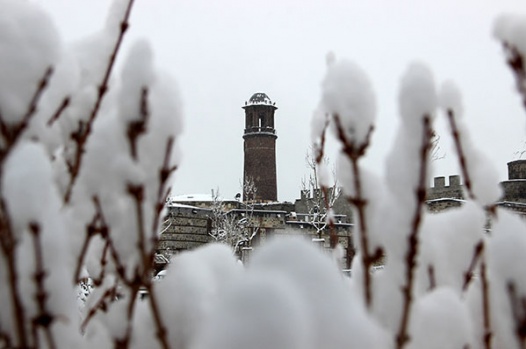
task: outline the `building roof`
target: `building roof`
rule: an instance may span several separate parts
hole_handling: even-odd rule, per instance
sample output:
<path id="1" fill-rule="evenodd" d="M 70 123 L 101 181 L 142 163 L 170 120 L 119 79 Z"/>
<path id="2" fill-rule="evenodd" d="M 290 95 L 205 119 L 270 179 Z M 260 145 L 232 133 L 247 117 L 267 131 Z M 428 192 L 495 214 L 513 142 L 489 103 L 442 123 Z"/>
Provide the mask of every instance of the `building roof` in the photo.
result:
<path id="1" fill-rule="evenodd" d="M 253 94 L 250 98 L 248 102 L 245 102 L 245 106 L 258 105 L 262 105 L 271 106 L 275 107 L 275 103 L 272 102 L 270 98 L 266 94 L 261 92 L 258 92 Z"/>
<path id="2" fill-rule="evenodd" d="M 211 196 L 213 195 L 207 194 L 184 194 L 182 195 L 172 196 L 169 198 L 171 202 L 205 202 L 214 201 L 214 197 Z M 223 201 L 223 199 L 222 198 L 218 198 L 217 197 L 218 201 Z"/>

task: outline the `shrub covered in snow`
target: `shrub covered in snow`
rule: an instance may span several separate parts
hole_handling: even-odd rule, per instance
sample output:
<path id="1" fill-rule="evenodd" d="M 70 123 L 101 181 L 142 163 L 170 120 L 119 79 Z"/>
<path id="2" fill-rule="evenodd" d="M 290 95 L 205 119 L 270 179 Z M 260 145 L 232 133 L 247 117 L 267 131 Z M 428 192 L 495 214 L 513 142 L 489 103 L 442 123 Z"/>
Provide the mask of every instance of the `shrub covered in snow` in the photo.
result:
<path id="1" fill-rule="evenodd" d="M 463 122 L 460 91 L 449 81 L 438 90 L 430 68 L 421 63 L 412 63 L 402 77 L 399 96 L 400 125 L 383 182 L 360 165 L 368 149 L 376 112 L 374 89 L 365 72 L 352 62 L 330 56 L 312 131 L 316 159 L 322 160 L 327 128 L 341 144 L 338 177 L 348 201 L 354 205 L 357 224 L 354 235 L 356 250 L 351 280 L 341 273 L 337 262 L 307 241 L 291 239 L 273 240 L 255 251 L 247 266 L 240 265 L 227 245 L 213 244 L 175 256 L 162 281 L 152 282 L 153 258 L 170 181 L 179 161 L 177 142 L 182 128 L 180 103 L 173 82 L 155 68 L 148 42 L 137 42 L 126 57 L 121 72 L 114 71 L 114 62 L 127 28 L 133 1 L 115 0 L 103 30 L 72 46 L 65 46 L 48 15 L 29 1 L 0 0 L 0 348 L 187 348 L 194 349 L 279 348 L 318 349 L 325 348 L 525 348 L 526 338 L 526 278 L 522 267 L 526 262 L 526 226 L 521 219 L 493 206 L 500 194 L 494 169 L 470 140 L 469 127 Z M 434 118 L 444 113 L 449 120 L 469 198 L 464 207 L 432 216 L 424 208 Z M 523 18 L 503 17 L 497 21 L 495 35 L 502 41 L 519 90 L 526 102 L 525 84 L 526 34 Z M 385 268 L 372 274 L 372 265 L 380 257 L 385 258 Z M 492 223 L 491 233 L 484 233 L 488 217 Z"/>

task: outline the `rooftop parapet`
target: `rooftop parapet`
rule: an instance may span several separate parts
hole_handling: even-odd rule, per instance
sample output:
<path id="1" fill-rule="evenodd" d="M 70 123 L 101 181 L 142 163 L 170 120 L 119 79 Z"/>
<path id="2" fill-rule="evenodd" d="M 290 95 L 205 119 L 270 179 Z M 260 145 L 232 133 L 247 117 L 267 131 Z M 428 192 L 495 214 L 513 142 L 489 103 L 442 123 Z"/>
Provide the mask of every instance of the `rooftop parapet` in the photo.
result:
<path id="1" fill-rule="evenodd" d="M 445 176 L 435 177 L 434 179 L 434 183 L 433 187 L 429 188 L 427 195 L 427 200 L 432 200 L 448 198 L 459 199 L 463 199 L 463 185 L 461 184 L 460 175 L 450 175 L 449 178 L 449 185 L 446 185 Z"/>

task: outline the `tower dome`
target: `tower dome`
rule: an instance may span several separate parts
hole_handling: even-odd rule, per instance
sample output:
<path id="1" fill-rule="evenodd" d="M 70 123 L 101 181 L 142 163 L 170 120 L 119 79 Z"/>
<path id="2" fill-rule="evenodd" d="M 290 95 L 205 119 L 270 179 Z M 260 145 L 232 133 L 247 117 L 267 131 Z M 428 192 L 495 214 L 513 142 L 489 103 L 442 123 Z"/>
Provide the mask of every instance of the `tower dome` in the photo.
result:
<path id="1" fill-rule="evenodd" d="M 273 105 L 272 101 L 271 100 L 265 93 L 259 92 L 258 93 L 254 93 L 250 98 L 248 102 L 248 105 L 267 105 L 269 106 Z"/>

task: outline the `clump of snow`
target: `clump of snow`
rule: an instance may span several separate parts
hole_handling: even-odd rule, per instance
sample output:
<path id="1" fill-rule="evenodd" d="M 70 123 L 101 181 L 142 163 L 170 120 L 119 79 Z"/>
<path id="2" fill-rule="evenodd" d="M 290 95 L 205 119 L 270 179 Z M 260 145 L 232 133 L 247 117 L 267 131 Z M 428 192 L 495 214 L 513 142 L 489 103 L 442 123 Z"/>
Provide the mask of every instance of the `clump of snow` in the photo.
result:
<path id="1" fill-rule="evenodd" d="M 436 89 L 433 76 L 431 70 L 424 63 L 414 62 L 408 68 L 401 81 L 399 96 L 399 109 L 404 125 L 403 127 L 412 129 L 415 127 L 419 128 L 424 117 L 434 118 L 437 102 Z"/>
<path id="2" fill-rule="evenodd" d="M 493 32 L 496 38 L 503 42 L 516 48 L 521 52 L 523 56 L 526 55 L 526 15 L 508 14 L 503 14 L 496 19 L 494 23 Z"/>
<path id="3" fill-rule="evenodd" d="M 463 287 L 465 274 L 468 270 L 475 253 L 476 246 L 483 241 L 483 235 L 486 219 L 484 210 L 473 202 L 468 201 L 461 207 L 448 210 L 439 214 L 426 214 L 423 221 L 421 239 L 421 252 L 418 263 L 418 276 L 417 293 L 422 294 L 426 293 L 431 287 L 431 281 L 429 277 L 429 268 L 433 268 L 435 287 L 446 286 L 460 295 Z"/>
<path id="4" fill-rule="evenodd" d="M 121 72 L 121 88 L 118 94 L 119 114 L 123 121 L 128 122 L 140 120 L 141 116 L 140 112 L 143 89 L 147 89 L 154 82 L 153 61 L 153 54 L 149 43 L 143 39 L 134 43 L 130 51 Z"/>
<path id="5" fill-rule="evenodd" d="M 11 233 L 16 242 L 14 256 L 20 296 L 25 310 L 25 322 L 30 323 L 32 319 L 41 313 L 35 295 L 38 289 L 34 278 L 38 268 L 42 268 L 45 274 L 43 286 L 48 294 L 46 301 L 46 308 L 51 316 L 68 318 L 67 322 L 54 322 L 50 329 L 54 332 L 66 331 L 68 335 L 60 336 L 57 344 L 67 346 L 79 339 L 78 326 L 73 286 L 71 282 L 73 275 L 73 257 L 70 253 L 69 239 L 65 227 L 65 220 L 60 210 L 61 202 L 53 180 L 51 165 L 46 153 L 40 144 L 24 140 L 14 148 L 5 162 L 2 175 L 1 188 L 6 211 L 10 218 L 9 231 L 3 231 L 2 235 Z M 10 298 L 4 299 L 0 294 L 0 304 L 6 317 L 11 315 L 13 305 Z M 9 280 L 2 275 L 5 271 L 0 270 L 1 288 L 5 289 Z M 8 325 L 11 321 L 1 318 L 2 325 L 15 332 L 14 327 Z M 41 252 L 41 259 L 36 259 L 35 244 Z"/>
<path id="6" fill-rule="evenodd" d="M 322 161 L 316 165 L 316 169 L 315 170 L 317 175 L 317 179 L 318 183 L 317 182 L 318 187 L 323 188 L 321 187 L 329 188 L 331 185 L 331 175 L 330 175 L 327 162 Z"/>
<path id="7" fill-rule="evenodd" d="M 327 113 L 334 117 L 338 117 L 346 137 L 349 142 L 358 146 L 365 143 L 371 128 L 373 127 L 376 116 L 376 100 L 370 80 L 364 71 L 352 61 L 341 59 L 328 64 L 326 74 L 322 84 L 322 98 L 321 105 Z"/>
<path id="8" fill-rule="evenodd" d="M 324 111 L 317 107 L 313 113 L 311 120 L 311 142 L 314 143 L 318 142 L 321 138 L 325 123 L 326 123 L 326 117 L 324 113 Z"/>
<path id="9" fill-rule="evenodd" d="M 224 295 L 218 299 L 210 316 L 203 324 L 204 328 L 191 347 L 193 349 L 240 349 L 245 348 L 264 349 L 268 348 L 285 349 L 311 349 L 315 348 L 311 339 L 314 334 L 308 307 L 298 290 L 292 285 L 290 280 L 277 273 L 258 273 L 248 275 L 234 283 L 226 290 Z"/>
<path id="10" fill-rule="evenodd" d="M 368 229 L 369 251 L 366 252 L 370 255 L 378 248 L 382 248 L 384 242 L 385 227 L 382 221 L 375 218 L 382 216 L 383 204 L 386 202 L 388 193 L 382 180 L 373 172 L 362 166 L 360 172 L 361 195 L 366 204 L 364 208 L 366 221 L 365 225 Z M 342 186 L 343 194 L 349 198 L 356 198 L 357 193 L 355 186 L 355 179 L 350 160 L 344 154 L 340 153 L 337 160 L 336 174 L 338 182 Z M 354 231 L 358 234 L 353 234 L 354 245 L 357 249 L 361 249 L 360 238 L 362 233 L 360 229 L 360 217 L 354 209 L 353 216 L 355 223 Z"/>
<path id="11" fill-rule="evenodd" d="M 154 213 L 157 203 L 165 197 L 159 197 L 159 191 L 163 195 L 171 181 L 169 177 L 165 184 L 166 188 L 160 188 L 159 174 L 163 167 L 170 168 L 177 164 L 180 156 L 177 146 L 178 136 L 182 131 L 181 110 L 181 103 L 170 78 L 155 71 L 150 46 L 143 41 L 139 41 L 132 48 L 122 70 L 120 84 L 115 97 L 104 111 L 106 117 L 97 119 L 93 127 L 93 134 L 87 146 L 87 151 L 77 186 L 74 191 L 75 201 L 80 206 L 85 205 L 92 206 L 93 202 L 82 200 L 83 197 L 98 198 L 111 233 L 116 249 L 126 266 L 127 272 L 134 273 L 135 265 L 141 261 L 139 243 L 142 237 L 145 252 L 154 247 L 150 236 L 154 220 L 159 219 Z M 135 219 L 128 219 L 130 212 L 137 212 L 137 198 L 130 193 L 130 188 L 143 188 L 140 205 L 143 209 L 142 227 Z M 132 138 L 129 132 L 140 121 L 144 122 L 143 129 Z M 84 219 L 91 220 L 89 208 L 84 214 Z M 144 100 L 143 91 L 148 91 Z"/>
<path id="12" fill-rule="evenodd" d="M 176 255 L 173 259 L 162 282 L 156 283 L 154 290 L 159 299 L 160 303 L 164 305 L 161 314 L 166 324 L 170 324 L 169 333 L 170 340 L 176 347 L 186 348 L 194 337 L 199 337 L 200 329 L 203 323 L 208 317 L 217 298 L 225 288 L 239 276 L 241 270 L 232 253 L 231 249 L 222 244 L 209 244 L 203 247 L 190 252 L 186 252 Z"/>
<path id="13" fill-rule="evenodd" d="M 19 233 L 27 229 L 30 223 L 45 221 L 48 217 L 44 216 L 46 212 L 43 208 L 47 207 L 52 199 L 53 191 L 53 186 L 49 187 L 53 180 L 51 166 L 46 154 L 43 149 L 39 144 L 31 142 L 22 142 L 10 155 L 4 165 L 1 187 L 7 207 L 7 211 L 10 217 L 15 232 Z"/>
<path id="14" fill-rule="evenodd" d="M 0 0 L 0 11 L 0 100 L 2 120 L 9 125 L 19 123 L 28 110 L 31 99 L 37 89 L 38 83 L 43 78 L 47 68 L 54 68 L 59 59 L 60 41 L 55 27 L 47 13 L 32 2 L 24 1 L 16 1 Z"/>
<path id="15" fill-rule="evenodd" d="M 473 347 L 473 331 L 471 327 L 469 312 L 465 304 L 457 293 L 448 288 L 443 287 L 432 291 L 416 301 L 409 331 L 410 335 L 410 341 L 407 346 L 408 349 L 417 349 L 422 348 L 431 349 L 454 348 L 469 348 Z"/>
<path id="16" fill-rule="evenodd" d="M 421 169 L 426 167 L 425 176 L 423 183 L 428 183 L 429 153 L 427 158 L 422 158 L 422 149 L 428 145 L 430 135 L 426 133 L 425 121 L 427 117 L 429 123 L 428 127 L 431 129 L 437 101 L 434 79 L 430 69 L 422 63 L 412 63 L 402 77 L 399 95 L 399 108 L 401 120 L 394 144 L 387 158 L 386 173 L 386 181 L 393 199 L 394 208 L 385 219 L 393 219 L 394 230 L 405 235 L 410 231 L 410 222 L 415 212 L 417 201 L 416 192 L 421 184 Z M 400 247 L 406 244 L 405 238 L 400 238 L 399 243 L 393 242 Z M 400 249 L 396 255 L 402 257 L 404 251 Z"/>
<path id="17" fill-rule="evenodd" d="M 306 304 L 313 326 L 311 330 L 313 336 L 312 340 L 313 348 L 347 348 L 351 346 L 374 348 L 382 348 L 386 343 L 383 331 L 366 312 L 362 303 L 352 297 L 347 284 L 338 269 L 337 265 L 330 257 L 323 254 L 313 245 L 303 239 L 283 238 L 267 242 L 265 246 L 254 253 L 247 270 L 253 273 L 280 273 L 290 281 Z"/>
<path id="18" fill-rule="evenodd" d="M 520 346 L 515 333 L 518 324 L 515 318 L 515 314 L 523 314 L 521 309 L 523 305 L 522 301 L 526 295 L 526 278 L 524 278 L 524 270 L 522 266 L 526 263 L 526 256 L 523 252 L 526 248 L 526 226 L 519 216 L 501 209 L 498 213 L 498 217 L 492 229 L 492 237 L 488 243 L 489 255 L 488 259 L 490 271 L 491 289 L 491 303 L 492 318 L 499 320 L 494 322 L 496 341 L 500 347 L 511 348 Z M 512 294 L 510 287 L 514 287 L 515 299 Z"/>

